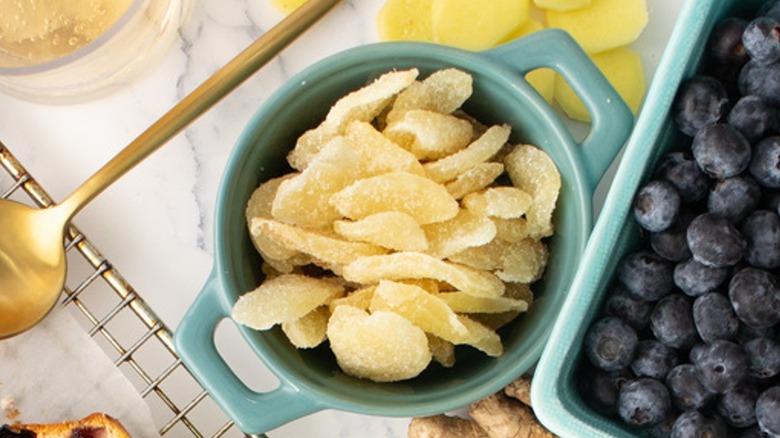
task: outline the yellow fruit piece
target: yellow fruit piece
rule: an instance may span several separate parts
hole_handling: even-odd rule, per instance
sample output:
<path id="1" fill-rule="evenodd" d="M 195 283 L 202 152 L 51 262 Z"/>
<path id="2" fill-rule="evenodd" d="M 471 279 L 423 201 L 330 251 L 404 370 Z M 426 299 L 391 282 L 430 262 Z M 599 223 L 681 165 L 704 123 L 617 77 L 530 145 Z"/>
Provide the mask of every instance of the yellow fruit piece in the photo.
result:
<path id="1" fill-rule="evenodd" d="M 533 0 L 536 6 L 542 9 L 547 9 L 559 11 L 569 11 L 587 7 L 590 6 L 592 0 Z"/>
<path id="2" fill-rule="evenodd" d="M 457 290 L 478 296 L 501 296 L 505 288 L 504 283 L 495 275 L 468 267 L 446 262 L 426 254 L 413 252 L 398 252 L 384 255 L 363 257 L 345 266 L 342 273 L 343 277 L 347 280 L 365 284 L 377 283 L 381 280 L 432 279 L 448 283 Z"/>
<path id="3" fill-rule="evenodd" d="M 485 188 L 494 182 L 496 178 L 504 172 L 504 168 L 503 164 L 495 162 L 488 162 L 477 164 L 456 177 L 456 179 L 444 185 L 449 192 L 455 199 L 460 199 L 470 193 L 479 191 Z"/>
<path id="4" fill-rule="evenodd" d="M 428 253 L 438 258 L 444 258 L 470 247 L 484 245 L 491 241 L 496 235 L 495 225 L 489 218 L 475 214 L 465 209 L 461 209 L 455 217 L 447 221 L 427 225 L 423 227 L 429 246 Z"/>
<path id="5" fill-rule="evenodd" d="M 412 217 L 421 225 L 450 219 L 456 215 L 459 209 L 457 201 L 450 195 L 444 187 L 427 178 L 406 172 L 393 172 L 359 180 L 351 185 L 336 193 L 330 199 L 331 203 L 341 215 L 351 219 L 361 219 L 380 212 L 395 211 L 404 213 Z"/>
<path id="6" fill-rule="evenodd" d="M 388 251 L 378 246 L 361 242 L 351 242 L 328 236 L 316 231 L 300 228 L 277 221 L 260 218 L 254 218 L 250 226 L 250 233 L 255 234 L 262 233 L 272 240 L 283 246 L 309 255 L 318 261 L 328 265 L 340 265 L 349 263 L 365 256 L 383 254 Z"/>
<path id="7" fill-rule="evenodd" d="M 462 202 L 463 206 L 476 215 L 496 217 L 506 219 L 520 218 L 527 210 L 533 202 L 531 195 L 515 187 L 503 186 L 491 187 L 479 192 L 471 193 L 463 198 Z"/>
<path id="8" fill-rule="evenodd" d="M 385 280 L 381 280 L 377 287 L 370 308 L 371 313 L 383 310 L 394 312 L 402 316 L 424 331 L 450 341 L 461 338 L 467 335 L 468 331 L 465 325 L 459 321 L 458 317 L 448 305 L 437 297 L 416 286 Z"/>
<path id="9" fill-rule="evenodd" d="M 237 322 L 257 330 L 269 329 L 275 325 L 296 320 L 343 293 L 343 287 L 336 282 L 294 274 L 286 274 L 266 281 L 257 288 L 239 297 L 232 310 L 232 318 Z"/>
<path id="10" fill-rule="evenodd" d="M 341 369 L 347 374 L 380 382 L 388 382 L 409 379 L 418 375 L 427 367 L 431 360 L 431 354 L 425 332 L 400 315 L 387 311 L 379 311 L 369 315 L 368 312 L 346 305 L 336 307 L 328 323 L 327 334 L 331 348 Z"/>
<path id="11" fill-rule="evenodd" d="M 587 52 L 593 54 L 627 45 L 635 41 L 644 29 L 648 21 L 648 13 L 646 0 L 593 0 L 589 7 L 563 12 L 548 10 L 546 16 L 548 27 L 565 29 L 583 48 Z"/>
<path id="12" fill-rule="evenodd" d="M 272 6 L 281 12 L 285 14 L 289 14 L 291 13 L 307 1 L 308 0 L 271 0 Z"/>
<path id="13" fill-rule="evenodd" d="M 437 182 L 445 183 L 454 179 L 459 175 L 465 172 L 477 164 L 485 162 L 494 156 L 504 145 L 508 141 L 511 129 L 508 125 L 497 126 L 491 127 L 476 140 L 464 149 L 439 160 L 425 164 L 424 167 L 429 178 Z"/>
<path id="14" fill-rule="evenodd" d="M 593 61 L 616 91 L 623 99 L 635 115 L 638 113 L 646 91 L 647 86 L 641 57 L 628 47 L 622 47 L 590 56 Z M 573 119 L 588 122 L 590 121 L 590 115 L 587 110 L 574 91 L 561 77 L 556 75 L 555 94 L 555 100 L 569 117 Z"/>
<path id="15" fill-rule="evenodd" d="M 360 162 L 360 157 L 356 150 L 341 136 L 331 139 L 300 174 L 282 182 L 277 190 L 272 206 L 272 214 L 274 218 L 283 222 L 300 226 L 314 228 L 327 226 L 340 217 L 339 213 L 329 202 L 332 195 L 353 183 L 359 170 Z"/>
<path id="16" fill-rule="evenodd" d="M 501 41 L 510 33 L 529 18 L 529 0 L 494 0 L 488 3 L 471 0 L 433 0 L 431 8 L 433 41 L 438 43 L 470 50 L 483 50 L 494 46 Z"/>
<path id="17" fill-rule="evenodd" d="M 432 0 L 386 0 L 376 15 L 376 22 L 378 35 L 381 40 L 392 41 L 432 41 L 431 8 Z"/>
<path id="18" fill-rule="evenodd" d="M 395 211 L 377 213 L 356 221 L 337 221 L 333 223 L 334 231 L 350 240 L 362 241 L 399 251 L 424 251 L 428 249 L 428 243 L 425 233 L 418 223 L 410 216 L 404 213 Z"/>
<path id="19" fill-rule="evenodd" d="M 281 323 L 282 330 L 293 345 L 297 348 L 306 349 L 316 347 L 326 340 L 326 335 L 327 325 L 330 314 L 328 306 L 320 306 L 298 319 L 292 321 Z"/>
<path id="20" fill-rule="evenodd" d="M 373 176 L 395 171 L 404 171 L 415 174 L 421 175 L 425 174 L 424 168 L 413 154 L 394 143 L 388 139 L 368 122 L 356 121 L 347 126 L 345 136 L 349 143 L 360 155 L 359 174 L 364 177 Z"/>
<path id="21" fill-rule="evenodd" d="M 533 198 L 533 202 L 526 212 L 527 231 L 529 236 L 533 238 L 541 238 L 550 236 L 553 232 L 552 215 L 556 205 L 561 186 L 561 177 L 553 161 L 543 150 L 531 145 L 522 144 L 516 146 L 504 159 L 504 165 L 514 186 L 530 194 Z"/>
<path id="22" fill-rule="evenodd" d="M 398 120 L 410 109 L 426 110 L 446 114 L 454 113 L 471 95 L 473 90 L 473 79 L 470 74 L 454 68 L 436 70 L 422 81 L 416 81 L 399 93 L 386 117 L 388 123 Z"/>
<path id="23" fill-rule="evenodd" d="M 446 292 L 438 295 L 437 297 L 448 305 L 454 312 L 461 313 L 499 313 L 513 311 L 526 311 L 528 308 L 528 302 L 505 297 L 478 297 L 460 292 Z"/>
<path id="24" fill-rule="evenodd" d="M 391 123 L 383 130 L 383 134 L 392 141 L 410 151 L 420 160 L 426 160 L 439 159 L 458 151 L 467 146 L 472 138 L 473 128 L 470 122 L 451 115 L 424 110 L 410 110 L 405 113 L 403 118 Z"/>

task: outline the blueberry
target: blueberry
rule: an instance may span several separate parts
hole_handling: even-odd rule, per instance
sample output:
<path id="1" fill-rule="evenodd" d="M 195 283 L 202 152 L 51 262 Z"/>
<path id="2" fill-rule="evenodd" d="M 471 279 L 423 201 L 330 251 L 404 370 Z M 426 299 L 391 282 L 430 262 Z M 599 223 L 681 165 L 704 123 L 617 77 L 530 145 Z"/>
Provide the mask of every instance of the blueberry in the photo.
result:
<path id="1" fill-rule="evenodd" d="M 671 409 L 671 400 L 666 386 L 657 380 L 647 377 L 640 377 L 626 383 L 620 391 L 618 399 L 618 414 L 626 423 L 636 426 L 649 426 L 657 424 L 666 419 Z"/>
<path id="2" fill-rule="evenodd" d="M 740 229 L 741 233 L 745 238 L 747 245 L 745 252 L 744 258 L 746 262 L 755 267 L 767 269 L 774 269 L 780 267 L 780 217 L 776 212 L 765 210 L 756 210 L 747 217 L 742 224 Z"/>
<path id="3" fill-rule="evenodd" d="M 678 127 L 684 134 L 693 137 L 703 126 L 720 121 L 727 112 L 729 101 L 727 93 L 721 82 L 711 76 L 695 76 L 682 83 L 677 92 L 673 106 L 673 116 Z"/>
<path id="4" fill-rule="evenodd" d="M 715 61 L 724 64 L 736 64 L 741 65 L 748 61 L 749 57 L 742 43 L 742 36 L 747 25 L 747 21 L 743 19 L 734 17 L 729 17 L 718 22 L 710 34 L 707 47 L 709 53 Z"/>
<path id="5" fill-rule="evenodd" d="M 662 231 L 669 227 L 675 220 L 680 207 L 680 197 L 675 187 L 669 182 L 665 180 L 653 180 L 642 186 L 637 193 L 634 199 L 633 206 L 634 216 L 638 224 L 643 228 L 652 232 Z"/>
<path id="6" fill-rule="evenodd" d="M 777 128 L 778 111 L 776 106 L 759 96 L 753 95 L 748 95 L 740 98 L 731 109 L 726 119 L 727 123 L 733 126 L 738 130 L 753 144 Z"/>
<path id="7" fill-rule="evenodd" d="M 686 294 L 692 297 L 696 297 L 707 292 L 713 291 L 723 284 L 729 273 L 728 268 L 718 268 L 706 266 L 692 258 L 688 260 L 677 264 L 674 269 L 673 277 L 675 285 L 679 288 Z"/>
<path id="8" fill-rule="evenodd" d="M 742 39 L 744 48 L 749 54 L 751 59 L 764 64 L 770 64 L 780 59 L 780 25 L 773 18 L 766 16 L 761 16 L 750 21 L 745 28 Z"/>
<path id="9" fill-rule="evenodd" d="M 672 293 L 657 302 L 651 315 L 650 327 L 652 332 L 659 341 L 673 348 L 689 348 L 698 340 L 698 336 L 693 319 L 692 310 L 692 304 L 690 298 L 680 293 Z"/>
<path id="10" fill-rule="evenodd" d="M 726 426 L 719 418 L 709 415 L 707 415 L 695 410 L 688 410 L 679 415 L 672 428 L 670 438 L 690 438 L 694 437 L 721 438 L 726 438 L 729 434 Z"/>
<path id="11" fill-rule="evenodd" d="M 770 379 L 780 374 L 780 342 L 774 339 L 765 337 L 756 337 L 744 343 L 743 346 L 747 355 L 749 363 L 749 368 L 748 373 L 750 376 L 760 380 Z"/>
<path id="12" fill-rule="evenodd" d="M 656 254 L 649 251 L 639 251 L 630 254 L 621 261 L 616 270 L 618 279 L 633 296 L 642 300 L 653 301 L 657 300 L 671 292 L 674 287 L 672 275 L 673 271 L 673 265 Z"/>
<path id="13" fill-rule="evenodd" d="M 725 178 L 737 175 L 746 169 L 750 163 L 751 155 L 751 146 L 749 141 L 734 127 L 725 123 L 714 123 L 702 127 L 695 135 L 691 147 L 694 158 L 704 172 L 714 178 Z"/>
<path id="14" fill-rule="evenodd" d="M 626 383 L 634 378 L 634 376 L 631 371 L 625 368 L 619 370 L 607 371 L 594 367 L 585 371 L 587 378 L 582 380 L 584 394 L 590 406 L 602 413 L 609 414 L 613 414 L 617 412 L 617 403 L 619 391 Z"/>
<path id="15" fill-rule="evenodd" d="M 689 203 L 698 201 L 706 197 L 710 187 L 710 180 L 702 171 L 689 152 L 672 152 L 663 157 L 657 166 L 655 174 L 657 178 L 664 179 L 668 181 L 674 185 L 678 192 L 682 202 Z"/>
<path id="16" fill-rule="evenodd" d="M 765 270 L 749 267 L 741 270 L 734 274 L 729 284 L 729 297 L 736 314 L 746 325 L 757 328 L 768 328 L 780 322 L 780 284 L 776 276 Z"/>
<path id="17" fill-rule="evenodd" d="M 627 367 L 633 359 L 638 343 L 638 337 L 636 331 L 624 321 L 615 317 L 605 317 L 592 324 L 586 334 L 584 344 L 586 354 L 592 364 L 603 370 L 612 371 Z"/>
<path id="18" fill-rule="evenodd" d="M 757 425 L 740 430 L 737 436 L 739 438 L 767 438 L 767 435 L 764 434 Z"/>
<path id="19" fill-rule="evenodd" d="M 707 202 L 708 210 L 713 213 L 725 218 L 733 223 L 737 223 L 741 221 L 759 205 L 761 197 L 761 188 L 757 182 L 751 177 L 745 174 L 719 180 L 713 187 L 709 194 Z"/>
<path id="20" fill-rule="evenodd" d="M 757 328 L 749 326 L 740 321 L 740 325 L 737 336 L 737 341 L 743 344 L 743 345 L 755 338 L 765 337 L 766 338 L 775 338 L 777 335 L 777 331 L 775 326 L 773 326 L 762 328 Z"/>
<path id="21" fill-rule="evenodd" d="M 662 343 L 653 339 L 644 339 L 639 341 L 634 359 L 630 366 L 636 376 L 642 376 L 651 377 L 662 381 L 673 367 L 677 365 L 679 360 L 676 351 Z"/>
<path id="22" fill-rule="evenodd" d="M 741 384 L 747 375 L 749 365 L 747 355 L 740 345 L 728 340 L 716 340 L 708 344 L 705 344 L 697 355 L 695 363 L 696 373 L 704 387 L 713 392 L 724 393 Z"/>
<path id="23" fill-rule="evenodd" d="M 687 227 L 696 215 L 691 209 L 684 209 L 678 214 L 677 218 L 671 226 L 662 231 L 650 233 L 649 240 L 650 245 L 654 252 L 663 258 L 672 262 L 679 262 L 687 259 L 691 257 L 691 253 L 687 243 Z"/>
<path id="24" fill-rule="evenodd" d="M 728 220 L 713 213 L 703 213 L 695 218 L 688 227 L 687 234 L 688 244 L 694 259 L 705 265 L 713 267 L 723 267 L 732 266 L 741 260 L 746 246 L 745 239 Z"/>
<path id="25" fill-rule="evenodd" d="M 731 390 L 726 392 L 719 397 L 716 406 L 716 411 L 724 420 L 728 425 L 737 428 L 745 428 L 756 424 L 755 411 L 754 407 L 760 392 L 756 386 L 751 384 L 744 384 L 738 386 Z"/>
<path id="26" fill-rule="evenodd" d="M 751 60 L 743 66 L 739 73 L 738 80 L 738 86 L 739 92 L 743 95 L 757 95 L 771 102 L 776 103 L 780 102 L 780 66 L 777 64 L 764 65 L 756 61 Z"/>
<path id="27" fill-rule="evenodd" d="M 780 136 L 767 137 L 755 144 L 753 154 L 749 166 L 749 171 L 759 184 L 766 188 L 775 189 L 780 188 Z"/>
<path id="28" fill-rule="evenodd" d="M 725 295 L 717 292 L 708 292 L 695 299 L 693 306 L 693 317 L 696 328 L 702 340 L 706 342 L 711 342 L 717 339 L 724 339 L 731 340 L 735 338 L 739 328 L 739 320 L 736 316 L 729 300 Z"/>
<path id="29" fill-rule="evenodd" d="M 608 316 L 612 316 L 620 318 L 637 330 L 643 329 L 649 326 L 650 318 L 654 305 L 652 302 L 638 299 L 629 294 L 622 285 L 618 284 L 613 289 L 607 298 L 604 307 L 604 314 Z"/>
<path id="30" fill-rule="evenodd" d="M 693 409 L 700 409 L 710 404 L 715 398 L 715 393 L 707 389 L 700 381 L 696 373 L 695 366 L 689 363 L 685 363 L 675 366 L 667 375 L 666 380 L 666 384 L 670 392 L 670 395 L 674 404 L 677 408 L 682 410 Z"/>
<path id="31" fill-rule="evenodd" d="M 757 400 L 755 410 L 758 423 L 760 428 L 763 432 L 772 436 L 780 436 L 780 386 L 773 386 L 763 391 Z"/>

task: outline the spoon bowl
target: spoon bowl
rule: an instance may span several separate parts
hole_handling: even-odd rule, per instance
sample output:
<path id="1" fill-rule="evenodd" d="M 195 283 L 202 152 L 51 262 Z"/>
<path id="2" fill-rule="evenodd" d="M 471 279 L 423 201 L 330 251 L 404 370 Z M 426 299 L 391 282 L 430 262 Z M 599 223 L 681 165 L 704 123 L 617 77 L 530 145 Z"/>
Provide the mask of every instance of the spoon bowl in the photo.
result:
<path id="1" fill-rule="evenodd" d="M 56 208 L 42 209 L 35 208 L 10 200 L 0 200 L 0 271 L 0 339 L 7 338 L 22 332 L 33 326 L 49 312 L 57 301 L 65 281 L 66 273 L 66 260 L 64 246 L 64 229 Z"/>

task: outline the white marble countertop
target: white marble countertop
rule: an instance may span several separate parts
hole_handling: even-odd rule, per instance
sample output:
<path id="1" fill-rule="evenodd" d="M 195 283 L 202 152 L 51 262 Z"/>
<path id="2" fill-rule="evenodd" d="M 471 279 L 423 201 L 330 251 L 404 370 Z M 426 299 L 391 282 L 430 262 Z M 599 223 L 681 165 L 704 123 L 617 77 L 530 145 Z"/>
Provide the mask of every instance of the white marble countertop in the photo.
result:
<path id="1" fill-rule="evenodd" d="M 377 41 L 374 17 L 383 0 L 346 0 L 273 61 L 176 138 L 93 201 L 75 218 L 75 223 L 126 278 L 170 327 L 174 329 L 208 276 L 212 262 L 212 229 L 215 199 L 224 165 L 232 148 L 251 115 L 286 79 L 314 62 L 346 48 Z M 195 0 L 188 21 L 181 27 L 181 38 L 162 60 L 129 85 L 108 96 L 84 103 L 69 105 L 45 105 L 26 102 L 0 94 L 0 138 L 55 200 L 61 200 L 186 94 L 283 17 L 267 0 Z M 363 437 L 370 436 L 405 436 L 408 419 L 368 417 L 326 410 L 291 423 L 268 434 L 272 436 Z M 635 47 L 643 56 L 649 80 L 652 76 L 681 6 L 679 0 L 648 0 L 650 23 Z M 245 347 L 229 328 L 219 332 L 219 339 L 230 356 L 241 358 Z M 260 384 L 270 376 L 255 359 L 250 363 L 237 359 L 247 380 L 257 379 Z"/>

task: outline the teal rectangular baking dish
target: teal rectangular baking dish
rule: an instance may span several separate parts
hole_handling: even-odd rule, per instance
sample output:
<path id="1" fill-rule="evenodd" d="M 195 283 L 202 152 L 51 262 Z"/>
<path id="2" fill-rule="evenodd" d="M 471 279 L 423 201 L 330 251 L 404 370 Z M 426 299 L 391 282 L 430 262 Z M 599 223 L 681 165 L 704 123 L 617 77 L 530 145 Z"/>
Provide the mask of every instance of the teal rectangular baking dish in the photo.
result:
<path id="1" fill-rule="evenodd" d="M 585 332 L 596 316 L 619 261 L 639 245 L 641 235 L 633 217 L 631 204 L 638 187 L 647 181 L 658 160 L 675 146 L 681 137 L 670 115 L 670 111 L 678 85 L 698 71 L 709 34 L 717 22 L 726 17 L 734 15 L 749 17 L 764 1 L 756 0 L 688 0 L 681 10 L 669 41 L 648 91 L 646 100 L 627 144 L 621 161 L 574 278 L 570 292 L 564 304 L 536 369 L 532 391 L 532 400 L 534 408 L 542 423 L 557 435 L 564 437 L 636 437 L 636 432 L 613 418 L 605 416 L 588 406 L 578 390 L 579 379 L 585 378 L 577 373 Z"/>

